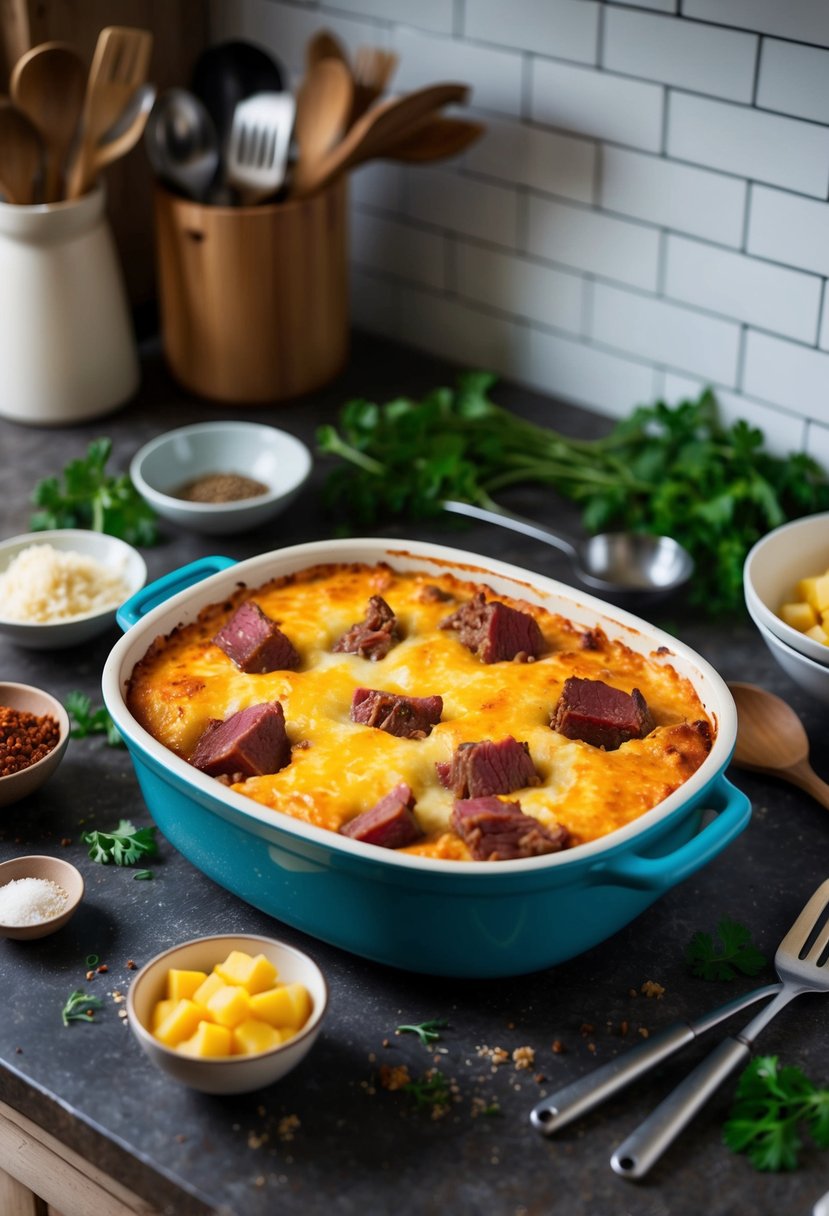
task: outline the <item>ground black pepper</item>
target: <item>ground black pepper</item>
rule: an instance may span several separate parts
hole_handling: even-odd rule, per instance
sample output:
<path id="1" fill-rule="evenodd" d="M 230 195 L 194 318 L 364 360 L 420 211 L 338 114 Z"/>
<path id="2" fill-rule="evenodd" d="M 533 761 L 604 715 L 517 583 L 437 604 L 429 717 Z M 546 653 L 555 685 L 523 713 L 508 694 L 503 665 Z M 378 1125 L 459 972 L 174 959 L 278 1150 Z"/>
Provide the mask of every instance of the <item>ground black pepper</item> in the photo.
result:
<path id="1" fill-rule="evenodd" d="M 268 492 L 268 486 L 254 479 L 234 473 L 213 473 L 206 474 L 183 485 L 175 493 L 175 497 L 188 501 L 208 503 L 224 503 L 253 497 Z"/>
<path id="2" fill-rule="evenodd" d="M 31 766 L 48 755 L 58 743 L 60 735 L 58 723 L 49 715 L 38 716 L 27 711 L 22 711 L 0 705 L 0 777 L 8 776 Z"/>

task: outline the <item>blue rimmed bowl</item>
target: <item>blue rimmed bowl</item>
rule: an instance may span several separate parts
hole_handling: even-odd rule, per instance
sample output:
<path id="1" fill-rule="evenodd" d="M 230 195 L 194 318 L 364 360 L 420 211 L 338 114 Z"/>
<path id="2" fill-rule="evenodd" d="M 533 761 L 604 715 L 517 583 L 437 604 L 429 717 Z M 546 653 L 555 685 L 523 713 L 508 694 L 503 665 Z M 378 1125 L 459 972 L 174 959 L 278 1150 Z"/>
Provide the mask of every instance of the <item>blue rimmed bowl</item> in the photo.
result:
<path id="1" fill-rule="evenodd" d="M 736 740 L 737 712 L 725 682 L 703 658 L 674 638 L 630 614 L 558 582 L 491 559 L 440 545 L 381 539 L 350 539 L 297 545 L 236 563 L 222 556 L 201 559 L 146 588 L 119 609 L 118 621 L 127 631 L 109 655 L 103 674 L 104 700 L 129 749 L 144 798 L 160 830 L 190 862 L 222 886 L 264 912 L 311 935 L 366 958 L 413 971 L 437 975 L 481 978 L 529 973 L 574 957 L 614 934 L 670 889 L 718 855 L 748 825 L 751 804 L 724 776 Z M 690 680 L 717 729 L 712 749 L 703 764 L 677 791 L 632 823 L 596 841 L 544 857 L 498 862 L 452 862 L 379 849 L 272 811 L 214 781 L 165 748 L 137 723 L 125 704 L 126 685 L 134 667 L 155 638 L 195 619 L 204 607 L 228 597 L 241 581 L 252 587 L 321 562 L 385 562 L 395 568 L 484 580 L 495 592 L 531 600 L 586 627 L 599 627 L 634 650 L 668 663 Z"/>

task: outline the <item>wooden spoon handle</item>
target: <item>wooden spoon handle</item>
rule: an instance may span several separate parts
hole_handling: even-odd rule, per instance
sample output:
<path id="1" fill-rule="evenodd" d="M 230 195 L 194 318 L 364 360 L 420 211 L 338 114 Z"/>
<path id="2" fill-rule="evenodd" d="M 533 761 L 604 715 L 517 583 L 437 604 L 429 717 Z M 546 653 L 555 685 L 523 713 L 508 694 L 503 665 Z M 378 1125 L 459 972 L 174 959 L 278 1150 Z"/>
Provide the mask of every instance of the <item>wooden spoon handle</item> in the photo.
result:
<path id="1" fill-rule="evenodd" d="M 825 808 L 829 810 L 829 783 L 825 782 L 816 774 L 807 761 L 803 761 L 786 770 L 784 775 L 794 784 L 806 792 Z"/>

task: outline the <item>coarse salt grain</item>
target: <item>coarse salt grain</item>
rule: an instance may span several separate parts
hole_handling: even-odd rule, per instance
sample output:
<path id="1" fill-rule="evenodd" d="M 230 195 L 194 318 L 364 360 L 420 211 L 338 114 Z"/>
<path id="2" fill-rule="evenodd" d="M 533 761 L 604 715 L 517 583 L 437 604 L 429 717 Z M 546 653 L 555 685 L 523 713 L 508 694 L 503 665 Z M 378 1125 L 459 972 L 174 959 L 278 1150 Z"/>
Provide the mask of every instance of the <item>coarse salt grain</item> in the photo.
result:
<path id="1" fill-rule="evenodd" d="M 0 924 L 12 927 L 20 927 L 40 924 L 59 915 L 65 910 L 69 897 L 67 891 L 53 880 L 27 877 L 13 880 L 0 887 Z"/>
<path id="2" fill-rule="evenodd" d="M 70 550 L 59 550 L 48 544 L 35 544 L 21 550 L 0 575 L 0 598 L 2 602 L 2 614 L 6 619 L 37 623 L 61 621 L 119 604 L 129 593 L 129 587 L 120 573 L 115 573 L 91 556 Z"/>

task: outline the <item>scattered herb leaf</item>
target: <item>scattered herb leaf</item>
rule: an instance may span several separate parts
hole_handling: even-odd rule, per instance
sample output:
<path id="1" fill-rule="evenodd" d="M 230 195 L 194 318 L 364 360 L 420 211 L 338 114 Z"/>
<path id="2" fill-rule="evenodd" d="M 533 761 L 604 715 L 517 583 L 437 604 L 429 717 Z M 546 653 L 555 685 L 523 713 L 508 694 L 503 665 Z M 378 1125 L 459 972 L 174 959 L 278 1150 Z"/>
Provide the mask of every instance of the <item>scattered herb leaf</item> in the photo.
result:
<path id="1" fill-rule="evenodd" d="M 85 456 L 71 460 L 64 468 L 61 475 L 44 478 L 37 483 L 32 495 L 33 504 L 39 509 L 32 514 L 31 527 L 34 531 L 69 528 L 86 528 L 116 536 L 133 545 L 153 545 L 158 540 L 155 513 L 139 494 L 128 474 L 114 475 L 106 473 L 106 465 L 111 454 L 112 444 L 109 438 L 102 437 L 90 442 Z"/>
<path id="2" fill-rule="evenodd" d="M 103 705 L 93 710 L 91 698 L 76 690 L 66 695 L 65 706 L 73 723 L 70 737 L 83 738 L 95 734 L 105 734 L 109 746 L 126 746 L 107 709 Z"/>
<path id="3" fill-rule="evenodd" d="M 154 877 L 153 871 L 147 869 L 143 869 L 135 872 L 133 875 L 133 880 L 152 880 Z"/>
<path id="4" fill-rule="evenodd" d="M 441 516 L 443 499 L 461 499 L 494 508 L 493 495 L 517 483 L 541 483 L 582 506 L 584 527 L 591 533 L 620 529 L 671 535 L 691 552 L 698 567 L 688 595 L 710 615 L 743 610 L 742 571 L 745 555 L 758 538 L 788 519 L 829 509 L 829 479 L 819 464 L 802 452 L 779 458 L 765 451 L 763 432 L 742 420 L 726 427 L 719 421 L 716 399 L 710 390 L 673 408 L 662 402 L 636 408 L 602 439 L 578 440 L 529 422 L 492 402 L 487 395 L 496 378 L 481 371 L 460 375 L 456 389 L 438 388 L 419 401 L 402 396 L 381 406 L 360 398 L 345 403 L 336 426 L 326 425 L 316 431 L 319 451 L 341 459 L 326 483 L 326 501 L 337 518 L 365 527 L 398 516 L 421 519 Z"/>
<path id="5" fill-rule="evenodd" d="M 100 957 L 96 954 L 92 953 L 87 956 L 85 962 L 87 968 L 91 968 L 97 966 L 100 962 Z"/>
<path id="6" fill-rule="evenodd" d="M 136 830 L 131 821 L 122 819 L 115 830 L 108 832 L 95 830 L 83 833 L 81 839 L 90 846 L 88 855 L 93 860 L 105 864 L 113 863 L 122 866 L 132 865 L 143 856 L 154 856 L 157 852 L 157 845 L 155 839 L 156 828 L 152 826 Z"/>
<path id="7" fill-rule="evenodd" d="M 451 1098 L 449 1083 L 444 1074 L 439 1069 L 429 1069 L 420 1080 L 412 1080 L 403 1085 L 401 1089 L 412 1097 L 419 1109 L 441 1107 L 447 1106 Z"/>
<path id="8" fill-rule="evenodd" d="M 436 1018 L 417 1024 L 407 1024 L 396 1027 L 396 1034 L 413 1033 L 417 1035 L 423 1045 L 428 1047 L 430 1043 L 440 1039 L 440 1030 L 449 1027 L 449 1021 L 444 1018 Z"/>
<path id="9" fill-rule="evenodd" d="M 829 1089 L 816 1087 L 798 1067 L 780 1067 L 777 1056 L 765 1056 L 754 1059 L 740 1076 L 730 1116 L 724 1127 L 724 1141 L 734 1152 L 745 1152 L 757 1170 L 773 1172 L 797 1169 L 799 1152 L 803 1146 L 800 1131 L 805 1126 L 818 1148 L 829 1148 Z"/>
<path id="10" fill-rule="evenodd" d="M 751 942 L 749 929 L 739 923 L 724 917 L 717 925 L 717 937 L 700 931 L 694 935 L 686 951 L 686 958 L 692 974 L 707 980 L 732 980 L 740 973 L 751 976 L 758 974 L 767 963 L 767 959 Z"/>
<path id="11" fill-rule="evenodd" d="M 71 1021 L 81 1021 L 92 1022 L 94 1018 L 94 1011 L 103 1008 L 103 1003 L 99 997 L 92 996 L 81 990 L 76 990 L 70 994 L 62 1010 L 62 1019 L 64 1026 L 68 1026 Z"/>

